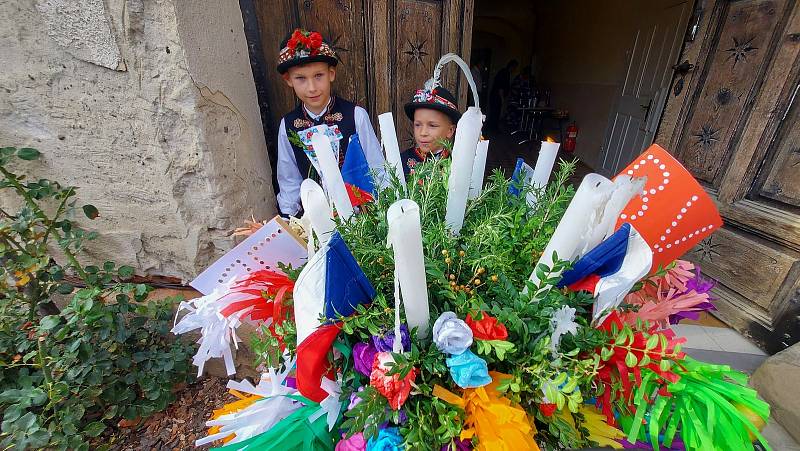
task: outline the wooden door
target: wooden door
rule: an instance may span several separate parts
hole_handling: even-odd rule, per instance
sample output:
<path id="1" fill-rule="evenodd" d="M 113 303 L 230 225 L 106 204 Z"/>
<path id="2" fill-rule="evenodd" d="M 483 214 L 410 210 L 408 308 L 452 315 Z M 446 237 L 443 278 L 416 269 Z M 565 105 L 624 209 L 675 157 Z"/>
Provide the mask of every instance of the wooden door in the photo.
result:
<path id="1" fill-rule="evenodd" d="M 450 52 L 458 53 L 468 61 L 471 42 L 473 0 L 253 0 L 258 19 L 266 69 L 267 99 L 271 116 L 272 129 L 276 134 L 281 116 L 295 107 L 297 99 L 274 68 L 281 42 L 292 29 L 301 27 L 320 31 L 333 45 L 340 59 L 334 89 L 336 93 L 367 109 L 373 120 L 373 125 L 377 126 L 376 116 L 389 110 L 394 114 L 401 145 L 410 144 L 409 124 L 401 107 L 432 73 L 434 65 L 442 54 Z M 464 102 L 467 89 L 466 81 L 454 82 L 454 73 L 450 70 L 445 79 L 448 87 Z"/>
<path id="2" fill-rule="evenodd" d="M 681 44 L 691 9 L 691 2 L 683 1 L 664 8 L 642 11 L 642 21 L 633 36 L 631 47 L 628 51 L 628 64 L 617 102 L 608 125 L 601 162 L 601 172 L 607 175 L 615 174 L 628 164 L 648 146 L 652 144 L 671 79 L 672 69 L 681 50 Z"/>
<path id="3" fill-rule="evenodd" d="M 662 141 L 705 186 L 717 202 L 726 226 L 703 242 L 691 253 L 690 258 L 701 265 L 704 272 L 718 281 L 717 290 L 719 315 L 738 329 L 754 338 L 768 351 L 777 353 L 800 339 L 800 238 L 800 106 L 797 97 L 800 80 L 800 7 L 795 0 L 753 0 L 725 1 L 708 2 L 706 34 L 688 56 L 696 58 L 696 66 L 684 98 L 676 88 L 668 107 L 677 118 L 673 124 L 661 123 L 669 142 Z"/>

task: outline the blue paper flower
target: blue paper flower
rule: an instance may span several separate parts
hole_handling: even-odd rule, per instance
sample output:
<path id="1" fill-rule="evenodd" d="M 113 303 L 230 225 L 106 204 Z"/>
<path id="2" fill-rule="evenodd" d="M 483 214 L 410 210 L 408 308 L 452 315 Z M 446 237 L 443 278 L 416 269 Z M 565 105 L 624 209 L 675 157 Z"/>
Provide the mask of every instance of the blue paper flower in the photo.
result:
<path id="1" fill-rule="evenodd" d="M 366 451 L 388 451 L 403 450 L 403 440 L 398 431 L 398 428 L 393 427 L 389 428 L 381 429 L 376 437 L 371 437 L 366 446 Z"/>
<path id="2" fill-rule="evenodd" d="M 462 388 L 474 388 L 483 386 L 489 384 L 492 380 L 488 373 L 488 367 L 485 361 L 467 349 L 462 353 L 446 359 L 446 363 L 450 370 L 451 376 L 457 385 Z"/>

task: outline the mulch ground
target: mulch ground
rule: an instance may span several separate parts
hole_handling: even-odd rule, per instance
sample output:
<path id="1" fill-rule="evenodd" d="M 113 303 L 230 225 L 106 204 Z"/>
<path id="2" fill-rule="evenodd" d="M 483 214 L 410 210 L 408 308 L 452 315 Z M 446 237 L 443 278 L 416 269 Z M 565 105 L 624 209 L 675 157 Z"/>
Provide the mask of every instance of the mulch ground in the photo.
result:
<path id="1" fill-rule="evenodd" d="M 94 445 L 108 445 L 112 450 L 129 451 L 151 450 L 166 451 L 195 449 L 194 441 L 206 435 L 207 428 L 205 424 L 213 410 L 234 399 L 228 393 L 226 387 L 227 379 L 210 377 L 206 376 L 201 380 L 187 386 L 177 394 L 177 399 L 164 411 L 153 415 L 137 424 L 131 424 L 122 420 L 117 428 L 107 430 Z M 209 445 L 196 449 L 209 449 Z"/>

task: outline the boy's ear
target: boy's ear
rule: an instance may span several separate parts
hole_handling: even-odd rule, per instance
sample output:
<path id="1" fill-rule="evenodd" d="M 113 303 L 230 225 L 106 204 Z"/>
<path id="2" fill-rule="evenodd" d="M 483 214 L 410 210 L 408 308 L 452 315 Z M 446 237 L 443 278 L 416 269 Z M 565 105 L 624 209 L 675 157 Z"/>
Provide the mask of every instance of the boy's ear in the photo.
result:
<path id="1" fill-rule="evenodd" d="M 329 73 L 330 81 L 333 82 L 335 81 L 336 75 L 336 67 L 331 65 L 329 65 Z"/>
<path id="2" fill-rule="evenodd" d="M 281 75 L 283 79 L 289 87 L 293 87 L 293 85 L 291 79 L 289 75 L 289 72 L 287 72 Z"/>

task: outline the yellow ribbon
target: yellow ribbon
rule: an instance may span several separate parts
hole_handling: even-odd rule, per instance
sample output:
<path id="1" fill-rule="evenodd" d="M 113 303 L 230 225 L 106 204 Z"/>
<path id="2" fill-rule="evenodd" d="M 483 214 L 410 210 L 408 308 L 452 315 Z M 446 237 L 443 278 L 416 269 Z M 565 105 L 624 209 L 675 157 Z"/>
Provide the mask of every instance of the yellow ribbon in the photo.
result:
<path id="1" fill-rule="evenodd" d="M 434 386 L 433 395 L 450 404 L 461 407 L 467 415 L 460 439 L 469 440 L 475 437 L 479 438 L 476 450 L 493 451 L 540 450 L 533 437 L 536 431 L 526 412 L 521 408 L 512 404 L 511 400 L 502 396 L 497 387 L 501 380 L 511 376 L 496 372 L 490 372 L 493 382 L 484 387 L 463 390 L 461 397 L 438 385 Z"/>
<path id="2" fill-rule="evenodd" d="M 620 430 L 608 424 L 604 415 L 594 406 L 583 404 L 580 409 L 580 412 L 584 417 L 583 427 L 589 431 L 588 439 L 597 443 L 602 447 L 610 447 L 616 449 L 622 449 L 624 448 L 618 440 L 625 438 L 626 435 Z M 574 417 L 567 409 L 563 409 L 555 414 L 566 421 L 574 430 L 575 426 Z"/>
<path id="3" fill-rule="evenodd" d="M 235 390 L 232 389 L 228 391 L 238 399 L 230 403 L 226 404 L 221 408 L 213 410 L 212 419 L 216 419 L 224 415 L 237 412 L 243 410 L 263 397 L 256 395 L 245 395 Z M 213 426 L 209 428 L 208 436 L 218 433 L 222 427 L 219 426 Z M 232 440 L 236 434 L 232 434 L 222 439 L 222 443 L 226 443 Z"/>

